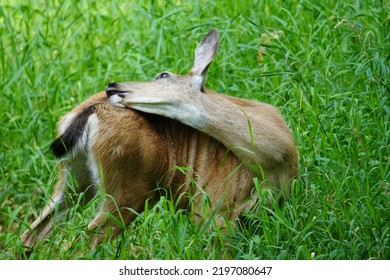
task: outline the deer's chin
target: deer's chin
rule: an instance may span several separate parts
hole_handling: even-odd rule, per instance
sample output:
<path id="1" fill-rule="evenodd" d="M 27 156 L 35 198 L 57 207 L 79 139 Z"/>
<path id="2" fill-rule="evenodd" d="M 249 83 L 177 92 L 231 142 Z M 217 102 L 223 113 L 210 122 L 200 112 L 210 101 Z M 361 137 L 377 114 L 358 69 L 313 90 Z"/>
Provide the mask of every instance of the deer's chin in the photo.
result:
<path id="1" fill-rule="evenodd" d="M 113 95 L 108 98 L 108 102 L 112 105 L 116 107 L 125 108 L 126 106 L 122 103 L 123 99 L 124 98 L 118 95 Z"/>

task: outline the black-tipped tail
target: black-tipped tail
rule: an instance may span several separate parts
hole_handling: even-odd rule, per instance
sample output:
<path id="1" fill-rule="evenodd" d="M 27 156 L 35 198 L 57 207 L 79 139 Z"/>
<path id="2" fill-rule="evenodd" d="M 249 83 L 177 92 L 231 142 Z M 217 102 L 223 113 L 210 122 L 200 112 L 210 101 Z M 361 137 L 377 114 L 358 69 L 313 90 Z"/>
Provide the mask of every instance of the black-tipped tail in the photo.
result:
<path id="1" fill-rule="evenodd" d="M 93 114 L 96 107 L 96 105 L 92 105 L 79 114 L 69 126 L 66 131 L 51 144 L 51 149 L 57 158 L 63 157 L 64 156 L 73 149 L 77 142 L 82 136 L 85 129 L 85 127 L 90 115 Z"/>

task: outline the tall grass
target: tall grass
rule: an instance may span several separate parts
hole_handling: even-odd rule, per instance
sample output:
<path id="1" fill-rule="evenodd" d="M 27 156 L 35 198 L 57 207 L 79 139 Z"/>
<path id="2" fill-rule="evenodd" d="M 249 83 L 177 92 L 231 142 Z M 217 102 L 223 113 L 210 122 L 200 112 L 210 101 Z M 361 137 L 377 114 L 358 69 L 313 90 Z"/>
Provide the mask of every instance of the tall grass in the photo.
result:
<path id="1" fill-rule="evenodd" d="M 212 259 L 223 258 L 246 259 L 390 259 L 390 167 L 389 89 L 390 73 L 390 5 L 385 1 L 312 1 L 308 0 L 292 1 L 156 1 L 17 1 L 3 0 L 0 6 L 0 138 L 0 260 L 25 257 L 18 237 L 47 202 L 54 185 L 56 161 L 48 148 L 55 135 L 55 124 L 59 117 L 90 95 L 101 90 L 111 81 L 146 80 L 163 70 L 184 73 L 191 67 L 194 47 L 209 29 L 216 26 L 221 32 L 220 50 L 208 73 L 207 87 L 236 96 L 264 101 L 279 107 L 293 131 L 300 154 L 300 178 L 294 184 L 291 198 L 280 206 L 267 207 L 261 204 L 240 223 L 223 233 L 216 228 L 206 232 L 186 213 L 177 209 L 175 203 L 164 196 L 154 208 L 148 207 L 120 237 L 91 250 L 86 227 L 96 208 L 96 200 L 83 208 L 78 205 L 68 213 L 69 220 L 55 226 L 52 238 L 39 244 L 29 257 L 33 259 Z"/>

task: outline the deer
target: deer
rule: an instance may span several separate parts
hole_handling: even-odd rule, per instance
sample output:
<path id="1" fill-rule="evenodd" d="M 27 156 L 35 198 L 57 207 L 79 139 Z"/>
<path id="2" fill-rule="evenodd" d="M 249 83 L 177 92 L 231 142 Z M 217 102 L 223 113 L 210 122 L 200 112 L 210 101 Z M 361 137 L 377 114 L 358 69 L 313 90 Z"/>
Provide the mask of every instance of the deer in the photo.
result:
<path id="1" fill-rule="evenodd" d="M 167 71 L 159 73 L 153 80 L 137 82 L 110 82 L 104 91 L 91 96 L 61 118 L 57 126 L 58 135 L 51 146 L 55 156 L 61 159 L 58 165 L 58 180 L 49 204 L 21 236 L 22 244 L 31 249 L 37 242 L 50 236 L 55 222 L 62 219 L 73 204 L 71 200 L 83 193 L 83 203 L 89 203 L 97 194 L 99 185 L 107 196 L 100 203 L 98 213 L 88 225 L 88 231 L 94 233 L 91 243 L 92 248 L 103 242 L 107 234 L 114 238 L 144 210 L 146 200 L 151 205 L 155 204 L 162 195 L 162 190 L 168 190 L 178 202 L 178 207 L 185 209 L 191 207 L 194 220 L 201 223 L 206 217 L 199 194 L 204 193 L 208 196 L 211 213 L 218 212 L 217 224 L 222 227 L 225 219 L 234 221 L 255 205 L 257 193 L 254 189 L 254 177 L 262 181 L 261 187 L 279 196 L 282 200 L 288 198 L 292 181 L 298 177 L 298 153 L 292 134 L 280 111 L 270 104 L 231 96 L 215 92 L 204 87 L 207 71 L 219 48 L 219 31 L 213 28 L 196 47 L 193 66 L 187 75 L 175 74 Z M 77 186 L 72 188 L 71 180 L 77 181 Z M 123 225 L 119 225 L 115 220 L 121 220 Z"/>

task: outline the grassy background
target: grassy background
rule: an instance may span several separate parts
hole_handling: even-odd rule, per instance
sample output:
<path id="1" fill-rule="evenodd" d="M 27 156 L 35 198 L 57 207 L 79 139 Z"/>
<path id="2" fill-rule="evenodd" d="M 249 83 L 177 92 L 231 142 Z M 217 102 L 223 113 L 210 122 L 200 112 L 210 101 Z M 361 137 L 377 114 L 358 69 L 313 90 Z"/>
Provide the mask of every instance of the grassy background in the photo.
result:
<path id="1" fill-rule="evenodd" d="M 212 26 L 219 28 L 221 35 L 220 50 L 208 74 L 207 87 L 233 95 L 272 103 L 280 108 L 293 131 L 300 154 L 300 179 L 295 183 L 291 198 L 282 207 L 262 208 L 248 216 L 245 224 L 231 229 L 227 236 L 216 229 L 206 233 L 181 211 L 176 211 L 174 203 L 164 198 L 153 208 L 146 211 L 117 239 L 90 251 L 86 227 L 96 208 L 96 202 L 70 213 L 69 221 L 55 228 L 53 238 L 37 245 L 37 249 L 30 257 L 34 259 L 113 259 L 117 258 L 144 259 L 214 259 L 218 258 L 255 259 L 390 259 L 390 211 L 389 207 L 390 107 L 389 93 L 390 69 L 390 7 L 387 1 L 321 1 L 299 0 L 229 1 L 85 1 L 16 1 L 2 0 L 0 11 L 0 259 L 19 258 L 24 254 L 18 237 L 47 202 L 54 184 L 56 161 L 48 148 L 55 135 L 55 124 L 58 118 L 94 92 L 102 90 L 108 82 L 150 79 L 163 69 L 185 74 L 191 66 L 194 47 Z"/>

